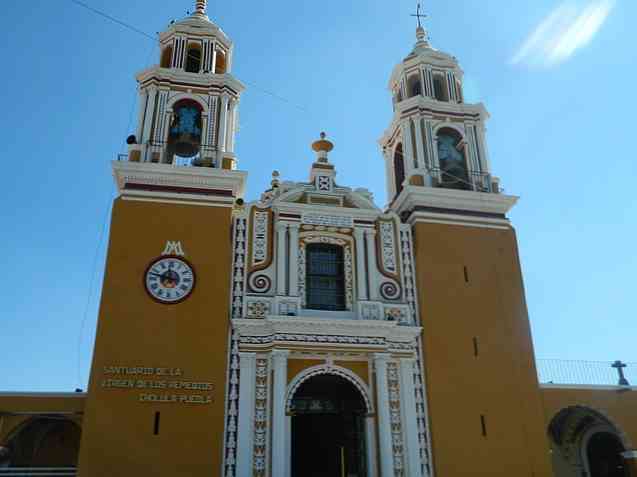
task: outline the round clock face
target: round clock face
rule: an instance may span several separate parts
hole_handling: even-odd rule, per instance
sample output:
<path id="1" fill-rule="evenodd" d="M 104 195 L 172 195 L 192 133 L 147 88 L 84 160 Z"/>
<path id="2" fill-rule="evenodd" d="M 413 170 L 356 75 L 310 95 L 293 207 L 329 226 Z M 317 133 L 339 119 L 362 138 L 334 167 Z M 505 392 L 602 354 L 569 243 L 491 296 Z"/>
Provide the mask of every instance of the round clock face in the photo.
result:
<path id="1" fill-rule="evenodd" d="M 192 267 L 187 261 L 182 258 L 174 256 L 164 256 L 151 263 L 146 271 L 144 280 L 146 289 L 152 298 L 162 303 L 169 304 L 173 304 L 178 303 L 184 300 L 192 293 L 195 283 L 195 275 Z"/>

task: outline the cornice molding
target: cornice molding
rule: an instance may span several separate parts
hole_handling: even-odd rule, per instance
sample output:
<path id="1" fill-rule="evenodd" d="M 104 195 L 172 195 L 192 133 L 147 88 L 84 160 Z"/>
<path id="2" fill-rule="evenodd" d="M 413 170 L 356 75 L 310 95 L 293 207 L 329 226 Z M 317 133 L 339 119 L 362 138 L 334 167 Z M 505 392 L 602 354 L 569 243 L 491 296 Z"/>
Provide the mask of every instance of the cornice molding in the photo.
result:
<path id="1" fill-rule="evenodd" d="M 232 202 L 237 198 L 243 197 L 248 173 L 240 171 L 230 171 L 221 169 L 197 167 L 177 167 L 172 165 L 143 162 L 112 161 L 113 174 L 120 197 L 156 197 L 181 200 L 194 199 L 204 202 Z"/>
<path id="2" fill-rule="evenodd" d="M 518 201 L 520 197 L 501 194 L 499 194 L 419 186 L 406 186 L 391 206 L 392 210 L 396 211 L 399 215 L 410 214 L 424 208 L 427 212 L 434 212 L 442 214 L 460 215 L 464 212 L 477 217 L 483 215 L 488 219 L 506 219 L 506 215 Z"/>
<path id="3" fill-rule="evenodd" d="M 239 93 L 243 92 L 247 87 L 232 75 L 227 73 L 225 74 L 206 74 L 192 73 L 176 68 L 163 68 L 156 65 L 142 71 L 136 75 L 137 81 L 142 84 L 154 78 L 160 81 L 168 81 L 177 83 L 188 84 L 194 88 L 198 87 L 207 88 L 214 86 L 221 87 L 227 86 Z"/>
<path id="4" fill-rule="evenodd" d="M 232 320 L 232 325 L 240 337 L 265 337 L 279 334 L 304 335 L 341 336 L 363 338 L 380 338 L 391 342 L 410 343 L 421 334 L 422 327 L 399 326 L 397 322 L 392 322 L 365 320 L 339 320 L 318 318 L 282 317 L 273 317 L 262 319 L 238 319 Z"/>

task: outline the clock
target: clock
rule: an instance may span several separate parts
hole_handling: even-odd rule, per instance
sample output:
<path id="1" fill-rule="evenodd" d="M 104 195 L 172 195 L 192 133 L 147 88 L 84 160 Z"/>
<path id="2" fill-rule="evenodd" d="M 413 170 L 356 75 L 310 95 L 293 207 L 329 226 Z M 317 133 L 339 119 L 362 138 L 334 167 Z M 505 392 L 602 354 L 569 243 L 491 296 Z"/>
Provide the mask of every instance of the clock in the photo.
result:
<path id="1" fill-rule="evenodd" d="M 176 256 L 164 256 L 152 262 L 146 270 L 144 277 L 144 285 L 149 295 L 155 300 L 164 304 L 175 304 L 181 302 L 190 296 L 195 286 L 195 274 L 192 266 L 183 258 Z"/>

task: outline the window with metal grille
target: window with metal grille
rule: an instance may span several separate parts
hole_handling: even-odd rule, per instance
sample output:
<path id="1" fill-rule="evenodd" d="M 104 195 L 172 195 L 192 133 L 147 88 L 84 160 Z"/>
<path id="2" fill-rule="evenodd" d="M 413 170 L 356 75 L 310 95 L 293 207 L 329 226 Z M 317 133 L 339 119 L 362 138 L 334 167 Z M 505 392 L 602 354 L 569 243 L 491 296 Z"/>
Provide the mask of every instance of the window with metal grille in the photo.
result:
<path id="1" fill-rule="evenodd" d="M 344 271 L 343 250 L 341 246 L 326 244 L 308 244 L 306 250 L 307 259 L 306 284 L 307 295 L 306 300 L 308 309 L 336 311 L 345 311 L 345 288 Z"/>

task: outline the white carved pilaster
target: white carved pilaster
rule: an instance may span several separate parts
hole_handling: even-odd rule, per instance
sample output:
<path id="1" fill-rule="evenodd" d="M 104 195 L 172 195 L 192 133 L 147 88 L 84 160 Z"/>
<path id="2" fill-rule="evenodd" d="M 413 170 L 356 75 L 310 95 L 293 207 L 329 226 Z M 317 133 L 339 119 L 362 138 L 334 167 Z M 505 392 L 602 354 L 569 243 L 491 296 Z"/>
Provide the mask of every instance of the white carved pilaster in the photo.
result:
<path id="1" fill-rule="evenodd" d="M 239 353 L 240 378 L 239 393 L 238 439 L 237 452 L 237 477 L 249 477 L 252 475 L 254 440 L 254 408 L 256 371 L 256 353 Z"/>
<path id="2" fill-rule="evenodd" d="M 411 121 L 412 120 L 408 119 L 403 121 L 401 125 L 401 129 L 403 141 L 404 162 L 405 172 L 405 176 L 408 177 L 413 172 L 415 165 L 415 157 L 413 147 L 413 143 L 411 131 Z"/>
<path id="3" fill-rule="evenodd" d="M 378 426 L 380 457 L 381 477 L 392 477 L 394 474 L 392 433 L 390 415 L 387 368 L 389 355 L 385 353 L 379 353 L 374 355 L 374 362 L 376 373 L 377 406 Z"/>
<path id="4" fill-rule="evenodd" d="M 298 277 L 299 233 L 300 225 L 295 223 L 296 224 L 290 224 L 289 245 L 289 294 L 292 296 L 298 296 Z"/>
<path id="5" fill-rule="evenodd" d="M 401 388 L 401 402 L 405 436 L 407 468 L 407 474 L 411 477 L 422 477 L 422 469 L 420 455 L 420 447 L 418 433 L 418 421 L 416 411 L 416 406 L 414 380 L 414 367 L 417 361 L 412 358 L 405 358 L 400 360 Z"/>
<path id="6" fill-rule="evenodd" d="M 378 270 L 376 256 L 375 237 L 376 231 L 372 229 L 365 229 L 367 250 L 367 272 L 369 287 L 368 299 L 372 301 L 380 300 L 378 286 L 379 286 L 378 279 Z"/>
<path id="7" fill-rule="evenodd" d="M 417 118 L 414 123 L 416 150 L 415 156 L 420 168 L 427 167 L 427 163 L 425 153 L 425 144 L 423 138 L 421 126 L 421 118 Z"/>
<path id="8" fill-rule="evenodd" d="M 276 350 L 272 352 L 273 384 L 272 432 L 272 475 L 284 477 L 288 476 L 289 460 L 288 440 L 286 439 L 287 423 L 287 419 L 285 412 L 287 384 L 287 366 L 289 351 L 285 350 Z"/>
<path id="9" fill-rule="evenodd" d="M 354 231 L 356 250 L 355 252 L 356 256 L 356 267 L 358 300 L 368 300 L 366 285 L 365 256 L 365 247 L 364 230 L 360 228 L 356 228 Z"/>
<path id="10" fill-rule="evenodd" d="M 144 127 L 144 120 L 145 112 L 147 107 L 148 95 L 148 90 L 144 89 L 139 92 L 139 104 L 138 123 L 136 131 L 136 138 L 139 144 L 143 144 L 143 140 L 142 136 Z"/>
<path id="11" fill-rule="evenodd" d="M 376 444 L 375 421 L 374 417 L 367 417 L 365 421 L 366 433 L 366 440 L 368 448 L 367 453 L 367 477 L 377 477 L 378 475 L 376 451 L 377 447 Z"/>
<path id="12" fill-rule="evenodd" d="M 226 149 L 226 137 L 228 114 L 228 110 L 229 96 L 224 94 L 221 97 L 219 126 L 219 130 L 217 138 L 219 143 L 217 145 L 219 154 L 218 158 L 220 162 L 222 158 L 222 154 Z"/>
<path id="13" fill-rule="evenodd" d="M 146 106 L 146 112 L 145 117 L 142 137 L 140 139 L 140 143 L 144 144 L 148 142 L 150 139 L 151 130 L 153 121 L 153 110 L 155 106 L 157 92 L 157 88 L 151 88 L 148 92 L 148 98 Z"/>
<path id="14" fill-rule="evenodd" d="M 234 143 L 236 120 L 236 114 L 238 103 L 235 99 L 231 99 L 229 103 L 228 122 L 227 131 L 226 148 L 227 152 L 234 152 Z"/>
<path id="15" fill-rule="evenodd" d="M 283 222 L 278 222 L 276 227 L 277 235 L 277 253 L 276 260 L 277 268 L 276 266 L 277 274 L 276 278 L 277 280 L 277 295 L 282 296 L 286 294 L 286 237 L 288 224 Z"/>

